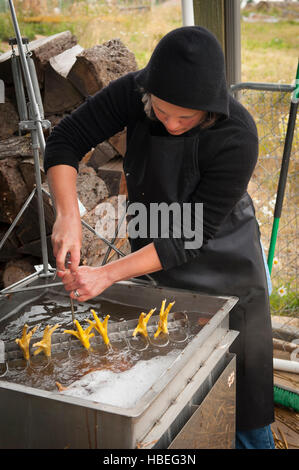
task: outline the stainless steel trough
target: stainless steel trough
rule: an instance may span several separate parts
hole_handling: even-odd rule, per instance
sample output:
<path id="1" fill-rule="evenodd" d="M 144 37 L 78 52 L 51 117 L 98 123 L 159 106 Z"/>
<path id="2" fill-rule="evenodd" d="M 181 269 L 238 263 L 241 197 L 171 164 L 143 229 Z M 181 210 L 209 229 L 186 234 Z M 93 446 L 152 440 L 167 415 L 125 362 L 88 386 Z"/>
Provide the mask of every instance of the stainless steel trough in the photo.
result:
<path id="1" fill-rule="evenodd" d="M 192 291 L 155 287 L 128 281 L 115 284 L 94 300 L 92 304 L 111 302 L 123 310 L 148 311 L 153 307 L 159 308 L 163 299 L 175 300 L 176 311 L 184 311 L 208 317 L 209 321 L 199 330 L 181 350 L 173 363 L 161 375 L 133 407 L 127 408 L 96 402 L 86 398 L 64 395 L 57 391 L 49 391 L 6 381 L 5 376 L 0 379 L 0 400 L 1 408 L 0 431 L 0 449 L 17 448 L 92 448 L 109 449 L 156 448 L 234 448 L 235 416 L 235 357 L 228 351 L 239 332 L 229 330 L 229 312 L 238 300 L 234 297 L 218 297 L 199 294 Z M 63 286 L 34 291 L 15 293 L 9 299 L 0 297 L 0 340 L 2 326 L 19 317 L 26 306 L 49 297 L 55 297 L 56 301 L 67 298 Z"/>

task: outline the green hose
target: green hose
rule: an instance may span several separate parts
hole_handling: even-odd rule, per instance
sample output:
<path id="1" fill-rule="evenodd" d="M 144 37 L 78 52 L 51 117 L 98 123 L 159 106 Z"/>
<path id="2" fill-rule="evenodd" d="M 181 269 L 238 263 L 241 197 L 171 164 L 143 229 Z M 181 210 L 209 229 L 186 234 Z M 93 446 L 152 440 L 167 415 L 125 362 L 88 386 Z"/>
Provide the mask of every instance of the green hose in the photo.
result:
<path id="1" fill-rule="evenodd" d="M 286 390 L 274 385 L 274 403 L 282 405 L 288 408 L 291 408 L 297 412 L 299 412 L 299 396 L 297 393 Z"/>
<path id="2" fill-rule="evenodd" d="M 270 274 L 271 274 L 272 269 L 276 243 L 278 232 L 279 222 L 279 218 L 274 218 L 273 224 L 271 237 L 268 255 L 268 266 Z"/>

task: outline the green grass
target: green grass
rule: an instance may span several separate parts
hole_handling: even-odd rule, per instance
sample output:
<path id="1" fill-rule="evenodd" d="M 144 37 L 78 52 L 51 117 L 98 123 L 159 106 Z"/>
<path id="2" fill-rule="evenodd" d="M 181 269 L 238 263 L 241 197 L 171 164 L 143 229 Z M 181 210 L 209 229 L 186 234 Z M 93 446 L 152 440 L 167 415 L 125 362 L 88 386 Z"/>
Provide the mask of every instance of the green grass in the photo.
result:
<path id="1" fill-rule="evenodd" d="M 274 37 L 267 41 L 263 41 L 261 42 L 254 39 L 248 39 L 246 42 L 246 48 L 249 50 L 254 50 L 260 48 L 265 50 L 270 48 L 275 49 L 292 49 L 293 46 L 289 43 L 287 42 L 283 39 L 278 37 Z"/>
<path id="2" fill-rule="evenodd" d="M 288 282 L 285 286 L 286 290 L 286 295 L 282 296 L 282 297 L 278 294 L 278 290 L 274 288 L 270 298 L 271 313 L 275 315 L 297 316 L 299 311 L 299 298 L 296 292 L 291 290 Z"/>
<path id="3" fill-rule="evenodd" d="M 279 50 L 284 49 L 293 49 L 295 52 L 298 47 L 298 31 L 299 27 L 297 23 L 290 21 L 282 21 L 284 22 L 270 24 L 264 23 L 242 23 L 242 46 L 249 50 L 260 49 L 266 49 L 270 48 Z"/>
<path id="4" fill-rule="evenodd" d="M 293 83 L 296 72 L 298 57 L 298 40 L 299 24 L 292 21 L 282 21 L 278 23 L 248 23 L 243 21 L 241 25 L 242 68 L 242 81 L 248 81 L 268 83 Z"/>

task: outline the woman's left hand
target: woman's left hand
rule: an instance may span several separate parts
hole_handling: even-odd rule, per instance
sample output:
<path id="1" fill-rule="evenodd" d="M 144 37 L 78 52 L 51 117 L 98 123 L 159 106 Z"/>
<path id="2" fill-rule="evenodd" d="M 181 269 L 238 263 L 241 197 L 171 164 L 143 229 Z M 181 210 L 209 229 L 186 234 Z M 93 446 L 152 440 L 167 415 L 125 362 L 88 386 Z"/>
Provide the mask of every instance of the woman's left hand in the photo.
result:
<path id="1" fill-rule="evenodd" d="M 101 293 L 111 285 L 107 277 L 105 267 L 97 267 L 79 266 L 75 272 L 72 272 L 68 269 L 64 271 L 58 271 L 57 275 L 61 278 L 65 288 L 70 293 L 70 297 L 81 302 L 83 302 L 95 297 Z"/>
<path id="2" fill-rule="evenodd" d="M 110 286 L 117 282 L 161 270 L 162 266 L 153 242 L 139 250 L 117 260 L 111 262 L 103 266 L 97 267 L 79 266 L 75 272 L 68 269 L 64 271 L 57 271 L 57 275 L 61 278 L 66 290 L 70 292 L 70 297 L 79 301 L 83 302 L 99 295 Z"/>

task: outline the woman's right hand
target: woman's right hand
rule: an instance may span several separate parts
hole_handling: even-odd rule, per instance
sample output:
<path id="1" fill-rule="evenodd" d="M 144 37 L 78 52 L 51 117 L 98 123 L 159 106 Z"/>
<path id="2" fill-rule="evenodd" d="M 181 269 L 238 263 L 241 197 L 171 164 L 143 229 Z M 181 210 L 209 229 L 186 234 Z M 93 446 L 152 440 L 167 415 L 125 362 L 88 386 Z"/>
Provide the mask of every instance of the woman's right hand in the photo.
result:
<path id="1" fill-rule="evenodd" d="M 52 240 L 53 253 L 56 259 L 56 267 L 58 271 L 63 271 L 67 268 L 74 272 L 77 270 L 80 262 L 80 251 L 82 243 L 82 228 L 80 216 L 58 215 L 53 226 L 51 241 Z M 68 252 L 70 257 L 67 261 L 71 262 L 66 267 L 66 259 Z"/>
<path id="2" fill-rule="evenodd" d="M 50 168 L 47 173 L 48 182 L 56 211 L 56 218 L 52 232 L 52 241 L 53 253 L 56 259 L 56 269 L 61 271 L 65 270 L 66 257 L 69 252 L 71 264 L 68 264 L 67 268 L 74 272 L 77 270 L 80 262 L 80 252 L 82 241 L 82 230 L 81 221 L 77 198 L 76 185 L 77 172 L 75 168 L 67 165 L 57 165 Z"/>

